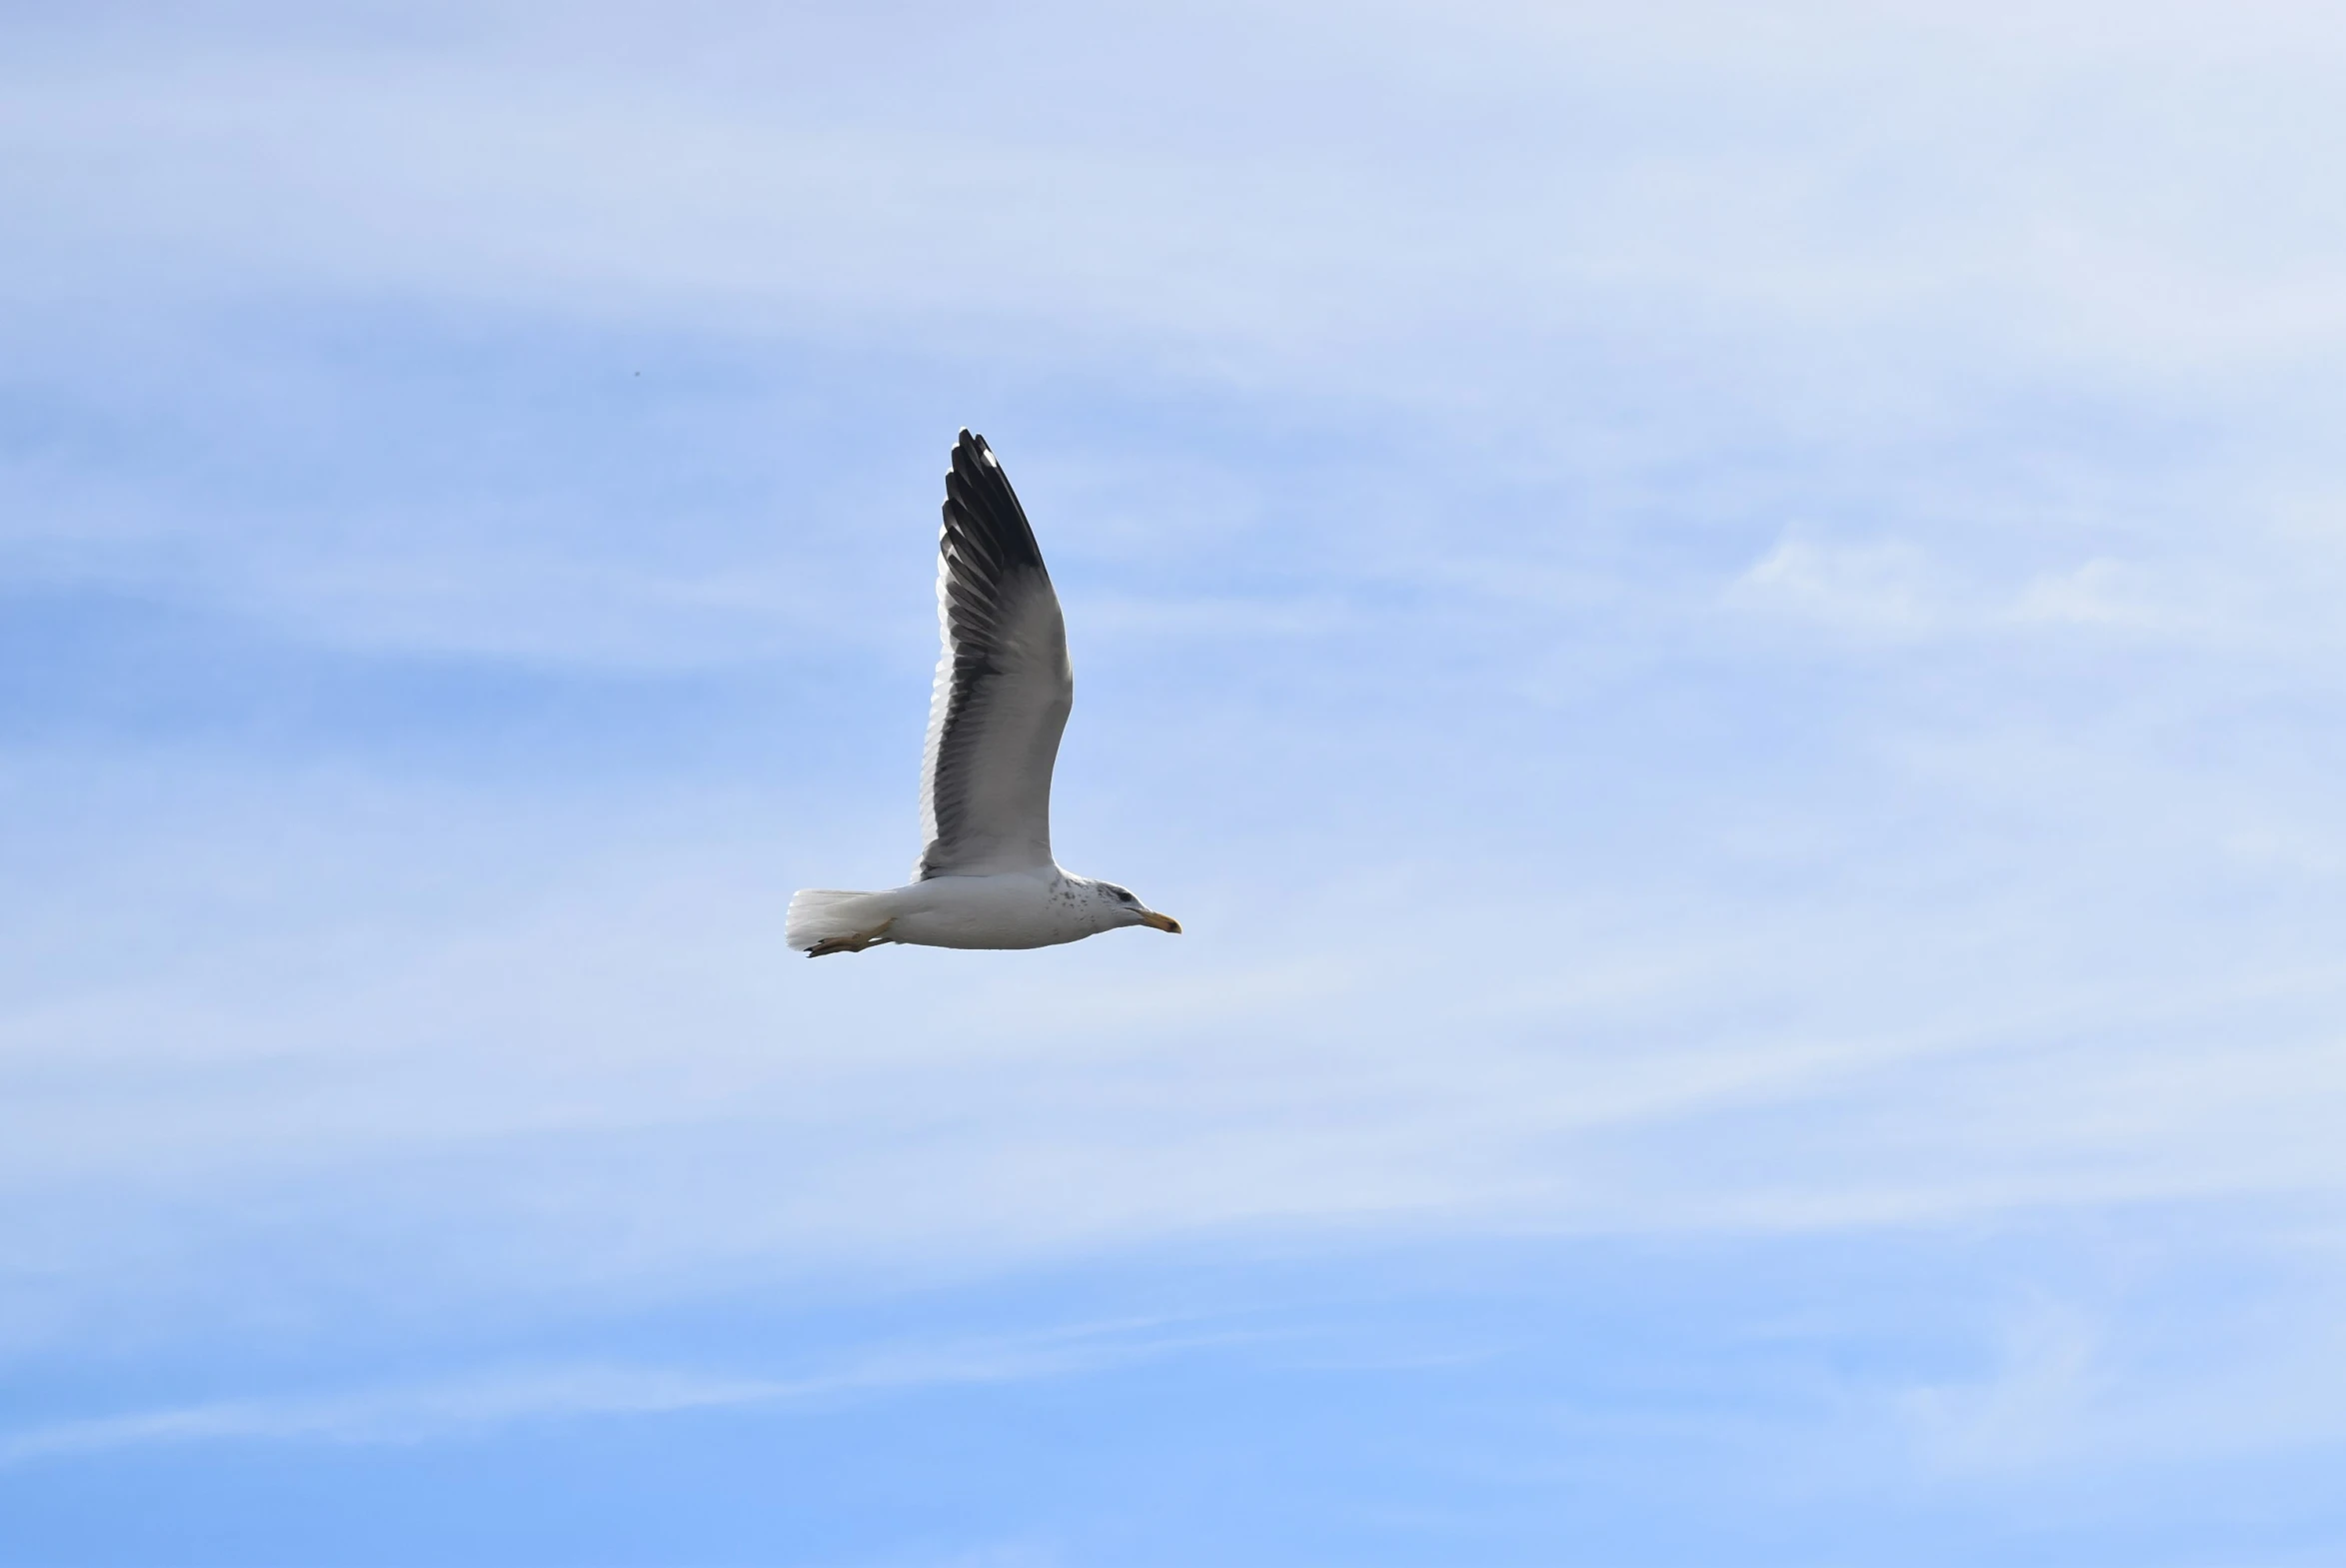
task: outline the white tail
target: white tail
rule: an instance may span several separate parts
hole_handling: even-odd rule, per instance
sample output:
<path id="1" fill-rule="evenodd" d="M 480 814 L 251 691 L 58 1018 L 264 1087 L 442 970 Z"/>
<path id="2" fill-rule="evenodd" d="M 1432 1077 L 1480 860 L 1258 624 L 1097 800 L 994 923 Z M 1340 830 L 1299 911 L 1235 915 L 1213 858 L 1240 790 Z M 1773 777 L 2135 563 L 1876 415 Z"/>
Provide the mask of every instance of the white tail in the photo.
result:
<path id="1" fill-rule="evenodd" d="M 796 892 L 789 906 L 786 921 L 786 941 L 791 948 L 805 951 L 825 941 L 851 938 L 884 924 L 891 914 L 885 893 L 828 889 L 807 889 Z"/>

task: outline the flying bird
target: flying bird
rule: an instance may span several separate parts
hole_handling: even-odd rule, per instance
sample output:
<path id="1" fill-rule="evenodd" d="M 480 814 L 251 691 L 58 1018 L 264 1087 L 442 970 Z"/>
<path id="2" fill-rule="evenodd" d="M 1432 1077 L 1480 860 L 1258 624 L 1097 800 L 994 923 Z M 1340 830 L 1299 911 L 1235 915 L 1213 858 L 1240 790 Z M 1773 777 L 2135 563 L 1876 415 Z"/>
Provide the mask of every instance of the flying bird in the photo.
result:
<path id="1" fill-rule="evenodd" d="M 909 884 L 885 891 L 801 890 L 792 898 L 785 926 L 788 944 L 815 957 L 893 943 L 966 948 L 1029 948 L 1069 942 L 1121 926 L 1145 925 L 1177 934 L 1178 922 L 1148 907 L 1123 886 L 1066 872 L 1055 861 L 1050 838 L 1050 793 L 1057 753 L 1074 699 L 1062 612 L 1030 524 L 1004 470 L 985 440 L 964 429 L 954 450 L 943 511 L 938 592 L 943 649 L 935 678 L 923 769 L 922 807 L 926 845 Z"/>

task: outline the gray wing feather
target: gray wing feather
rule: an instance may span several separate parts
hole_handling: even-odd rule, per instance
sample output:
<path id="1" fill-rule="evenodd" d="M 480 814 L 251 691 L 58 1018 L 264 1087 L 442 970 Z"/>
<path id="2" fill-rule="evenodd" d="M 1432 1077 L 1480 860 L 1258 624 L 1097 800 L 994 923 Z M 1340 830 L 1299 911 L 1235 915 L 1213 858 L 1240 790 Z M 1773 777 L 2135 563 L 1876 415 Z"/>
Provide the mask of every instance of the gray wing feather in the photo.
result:
<path id="1" fill-rule="evenodd" d="M 938 590 L 943 649 L 935 682 L 924 764 L 922 798 L 925 847 L 915 879 L 1053 866 L 1049 824 L 1050 792 L 1056 756 L 1074 698 L 1062 613 L 1031 527 L 1005 473 L 984 439 L 964 430 L 956 444 L 943 512 Z"/>

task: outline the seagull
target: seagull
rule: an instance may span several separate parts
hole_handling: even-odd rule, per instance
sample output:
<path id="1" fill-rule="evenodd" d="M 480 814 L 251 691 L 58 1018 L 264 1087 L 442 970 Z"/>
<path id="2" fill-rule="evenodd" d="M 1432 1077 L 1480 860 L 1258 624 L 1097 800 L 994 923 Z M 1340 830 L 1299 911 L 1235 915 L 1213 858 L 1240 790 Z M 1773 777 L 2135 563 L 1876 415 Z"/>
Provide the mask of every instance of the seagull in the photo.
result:
<path id="1" fill-rule="evenodd" d="M 966 428 L 956 443 L 943 511 L 938 592 L 943 647 L 935 678 L 923 769 L 922 807 L 926 845 L 909 884 L 884 891 L 802 889 L 792 898 L 785 927 L 788 945 L 817 957 L 890 943 L 985 949 L 1032 948 L 1074 941 L 1108 930 L 1141 924 L 1177 934 L 1179 922 L 1145 905 L 1125 887 L 1067 872 L 1056 863 L 1050 840 L 1050 792 L 1057 752 L 1074 701 L 1062 612 L 1029 521 L 996 454 Z"/>

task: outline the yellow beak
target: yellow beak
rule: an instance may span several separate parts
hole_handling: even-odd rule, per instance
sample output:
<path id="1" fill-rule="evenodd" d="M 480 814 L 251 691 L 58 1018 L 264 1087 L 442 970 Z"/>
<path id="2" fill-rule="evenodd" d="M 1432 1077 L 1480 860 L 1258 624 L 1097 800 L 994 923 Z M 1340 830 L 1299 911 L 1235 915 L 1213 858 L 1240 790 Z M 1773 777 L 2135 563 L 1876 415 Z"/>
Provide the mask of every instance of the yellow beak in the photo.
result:
<path id="1" fill-rule="evenodd" d="M 1143 923 L 1171 933 L 1180 933 L 1181 927 L 1177 921 L 1167 915 L 1153 911 L 1147 911 L 1142 916 Z"/>

